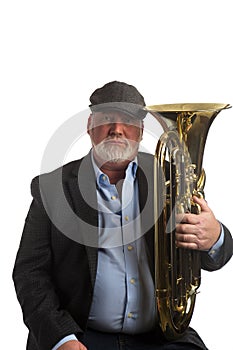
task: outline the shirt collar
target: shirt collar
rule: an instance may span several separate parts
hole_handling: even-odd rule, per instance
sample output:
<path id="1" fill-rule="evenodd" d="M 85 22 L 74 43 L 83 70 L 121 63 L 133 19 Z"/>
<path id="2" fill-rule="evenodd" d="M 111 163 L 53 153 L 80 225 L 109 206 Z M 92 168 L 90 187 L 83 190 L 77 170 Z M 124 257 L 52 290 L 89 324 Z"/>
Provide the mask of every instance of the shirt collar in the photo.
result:
<path id="1" fill-rule="evenodd" d="M 109 179 L 107 175 L 100 170 L 95 161 L 93 154 L 93 150 L 91 150 L 91 157 L 92 163 L 96 178 L 97 184 L 100 188 L 103 184 L 103 180 L 105 181 L 107 180 L 108 185 L 109 183 Z M 136 174 L 138 166 L 138 160 L 136 156 L 128 165 L 127 169 L 126 170 L 126 174 L 125 179 L 126 177 L 128 181 L 132 180 L 133 182 L 136 177 Z"/>

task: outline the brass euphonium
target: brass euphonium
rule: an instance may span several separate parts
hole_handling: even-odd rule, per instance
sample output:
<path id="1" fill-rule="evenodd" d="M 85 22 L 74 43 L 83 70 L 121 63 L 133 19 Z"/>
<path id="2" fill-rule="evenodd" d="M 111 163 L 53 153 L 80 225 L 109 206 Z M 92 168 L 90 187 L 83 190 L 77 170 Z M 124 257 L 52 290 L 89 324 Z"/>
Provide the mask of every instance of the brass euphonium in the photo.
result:
<path id="1" fill-rule="evenodd" d="M 170 340 L 177 338 L 184 333 L 190 322 L 193 312 L 196 296 L 201 280 L 201 268 L 199 251 L 176 248 L 175 236 L 177 215 L 187 212 L 198 213 L 200 209 L 192 200 L 193 195 L 204 196 L 203 192 L 205 181 L 205 174 L 202 166 L 205 143 L 209 129 L 214 119 L 220 111 L 231 106 L 226 104 L 193 103 L 195 104 L 174 104 L 149 106 L 145 109 L 158 120 L 164 131 L 158 143 L 155 155 L 155 219 L 157 218 L 155 225 L 155 278 L 157 307 L 160 325 L 165 337 Z"/>

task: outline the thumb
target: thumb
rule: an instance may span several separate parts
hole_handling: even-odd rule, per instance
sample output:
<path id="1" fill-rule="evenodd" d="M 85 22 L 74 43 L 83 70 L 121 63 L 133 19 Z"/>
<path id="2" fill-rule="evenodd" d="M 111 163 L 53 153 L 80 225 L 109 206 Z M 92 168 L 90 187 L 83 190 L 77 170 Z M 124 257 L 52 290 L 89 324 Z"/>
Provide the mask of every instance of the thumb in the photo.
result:
<path id="1" fill-rule="evenodd" d="M 198 204 L 200 207 L 202 212 L 204 211 L 208 211 L 210 210 L 206 201 L 204 198 L 200 198 L 196 196 L 193 196 L 193 199 L 194 203 Z"/>

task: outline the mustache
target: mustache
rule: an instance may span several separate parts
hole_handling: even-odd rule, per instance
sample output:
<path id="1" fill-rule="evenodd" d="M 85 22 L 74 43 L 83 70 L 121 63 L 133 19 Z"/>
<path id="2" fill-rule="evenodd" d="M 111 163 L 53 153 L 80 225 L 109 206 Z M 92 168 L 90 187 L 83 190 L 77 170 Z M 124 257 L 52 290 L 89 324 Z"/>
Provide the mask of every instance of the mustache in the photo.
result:
<path id="1" fill-rule="evenodd" d="M 115 143 L 121 143 L 127 145 L 129 145 L 129 140 L 125 138 L 117 136 L 112 137 L 110 136 L 106 138 L 100 143 L 105 144 L 117 142 Z"/>

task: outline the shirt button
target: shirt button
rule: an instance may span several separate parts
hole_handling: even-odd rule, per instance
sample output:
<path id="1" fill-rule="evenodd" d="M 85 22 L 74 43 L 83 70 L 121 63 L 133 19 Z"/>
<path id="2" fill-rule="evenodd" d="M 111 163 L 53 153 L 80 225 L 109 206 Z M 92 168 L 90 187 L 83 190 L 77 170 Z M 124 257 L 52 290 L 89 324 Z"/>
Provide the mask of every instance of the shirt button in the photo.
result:
<path id="1" fill-rule="evenodd" d="M 127 214 L 125 217 L 126 222 L 127 221 L 129 221 L 129 216 Z"/>
<path id="2" fill-rule="evenodd" d="M 128 318 L 132 318 L 133 316 L 133 315 L 130 311 L 128 314 Z"/>
<path id="3" fill-rule="evenodd" d="M 131 278 L 130 281 L 131 284 L 135 284 L 135 279 L 133 278 Z"/>
<path id="4" fill-rule="evenodd" d="M 104 174 L 102 177 L 103 182 L 104 181 L 106 180 L 106 176 Z"/>
<path id="5" fill-rule="evenodd" d="M 127 247 L 128 251 L 132 251 L 133 250 L 133 246 L 130 245 Z"/>
<path id="6" fill-rule="evenodd" d="M 113 200 L 116 200 L 116 196 L 112 195 L 114 196 L 111 196 L 112 201 Z"/>

